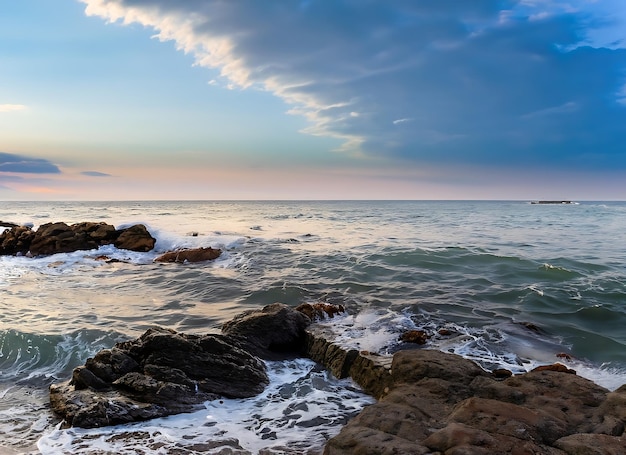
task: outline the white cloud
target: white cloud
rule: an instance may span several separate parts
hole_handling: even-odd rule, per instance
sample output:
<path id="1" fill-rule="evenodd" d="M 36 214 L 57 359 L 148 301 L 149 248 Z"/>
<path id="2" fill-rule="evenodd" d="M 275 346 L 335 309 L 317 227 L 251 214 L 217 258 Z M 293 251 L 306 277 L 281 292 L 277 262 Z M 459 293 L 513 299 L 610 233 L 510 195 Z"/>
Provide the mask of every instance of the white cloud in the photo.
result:
<path id="1" fill-rule="evenodd" d="M 12 112 L 26 110 L 27 106 L 19 104 L 0 104 L 0 112 Z"/>

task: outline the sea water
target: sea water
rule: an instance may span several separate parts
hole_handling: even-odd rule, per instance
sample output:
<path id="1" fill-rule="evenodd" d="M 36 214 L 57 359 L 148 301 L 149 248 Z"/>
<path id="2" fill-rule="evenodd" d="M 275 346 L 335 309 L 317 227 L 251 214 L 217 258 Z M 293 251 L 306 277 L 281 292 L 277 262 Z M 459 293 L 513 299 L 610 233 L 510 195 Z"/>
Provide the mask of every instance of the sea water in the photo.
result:
<path id="1" fill-rule="evenodd" d="M 199 411 L 140 423 L 100 429 L 63 429 L 48 406 L 48 386 L 70 378 L 72 370 L 101 349 L 135 337 L 156 325 L 190 333 L 218 333 L 222 324 L 240 312 L 280 301 L 293 306 L 306 302 L 325 302 L 344 305 L 346 314 L 323 323 L 343 345 L 388 355 L 403 347 L 398 335 L 409 329 L 423 329 L 431 336 L 425 348 L 438 349 L 473 359 L 486 369 L 507 368 L 517 373 L 557 360 L 610 390 L 626 382 L 626 202 L 582 202 L 575 204 L 542 205 L 519 201 L 421 201 L 245 202 L 164 201 L 149 202 L 1 202 L 0 220 L 37 226 L 49 222 L 104 221 L 119 228 L 143 222 L 157 240 L 154 251 L 139 253 L 108 247 L 39 258 L 0 256 L 0 453 L 245 454 L 270 449 L 270 453 L 320 453 L 326 440 L 336 434 L 347 420 L 373 401 L 349 380 L 337 380 L 317 364 L 305 359 L 267 363 L 271 383 L 262 395 L 249 399 L 207 402 Z M 191 264 L 160 264 L 152 261 L 161 253 L 178 248 L 210 246 L 224 251 L 214 262 Z M 98 260 L 102 255 L 119 261 Z"/>

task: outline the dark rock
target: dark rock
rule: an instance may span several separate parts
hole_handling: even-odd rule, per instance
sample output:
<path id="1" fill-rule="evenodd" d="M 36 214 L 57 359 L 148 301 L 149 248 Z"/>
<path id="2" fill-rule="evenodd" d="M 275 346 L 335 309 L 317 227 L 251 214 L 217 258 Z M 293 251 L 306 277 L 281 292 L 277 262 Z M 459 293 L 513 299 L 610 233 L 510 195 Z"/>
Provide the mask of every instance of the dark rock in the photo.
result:
<path id="1" fill-rule="evenodd" d="M 221 255 L 222 251 L 219 249 L 209 247 L 203 248 L 186 249 L 168 252 L 167 252 L 153 260 L 156 262 L 174 262 L 178 263 L 191 262 L 199 262 L 213 260 L 217 258 Z"/>
<path id="2" fill-rule="evenodd" d="M 430 337 L 427 333 L 422 330 L 410 330 L 401 334 L 399 338 L 400 341 L 408 343 L 413 343 L 422 345 L 425 344 Z"/>
<path id="3" fill-rule="evenodd" d="M 74 251 L 95 249 L 102 245 L 114 243 L 119 248 L 128 249 L 136 251 L 148 251 L 152 249 L 156 240 L 152 238 L 143 225 L 137 225 L 123 230 L 117 231 L 114 226 L 105 223 L 83 222 L 71 225 L 61 222 L 42 224 L 36 232 L 25 226 L 16 226 L 0 234 L 0 255 L 22 255 L 29 254 L 33 256 L 49 255 L 59 253 L 69 253 Z"/>
<path id="4" fill-rule="evenodd" d="M 35 232 L 28 226 L 16 226 L 9 229 L 0 234 L 0 255 L 24 255 L 28 253 L 32 241 L 35 236 Z"/>
<path id="5" fill-rule="evenodd" d="M 306 337 L 305 329 L 311 322 L 307 316 L 291 307 L 281 303 L 275 303 L 266 306 L 260 310 L 252 310 L 244 312 L 222 326 L 222 333 L 232 339 L 237 340 L 239 346 L 256 356 L 266 359 L 278 359 L 303 355 L 305 347 Z"/>
<path id="6" fill-rule="evenodd" d="M 305 303 L 298 305 L 295 309 L 306 315 L 311 321 L 322 320 L 326 318 L 333 318 L 337 314 L 341 314 L 345 312 L 345 308 L 341 305 L 330 304 L 326 303 L 318 302 L 320 303 L 309 304 L 311 303 Z"/>
<path id="7" fill-rule="evenodd" d="M 50 386 L 51 409 L 65 419 L 68 426 L 95 427 L 148 419 L 192 410 L 205 401 L 219 397 L 246 398 L 260 393 L 269 382 L 263 362 L 229 342 L 228 338 L 220 335 L 188 335 L 161 328 L 147 330 L 139 339 L 116 344 L 112 349 L 101 351 L 83 366 L 76 368 L 71 381 Z"/>
<path id="8" fill-rule="evenodd" d="M 9 222 L 0 221 L 0 227 L 13 228 L 18 227 L 19 225 L 15 223 Z"/>
<path id="9" fill-rule="evenodd" d="M 87 233 L 79 229 L 75 229 L 63 222 L 47 223 L 40 226 L 30 244 L 30 253 L 34 256 L 49 255 L 59 253 L 67 253 L 80 250 L 88 250 L 97 248 L 99 244 L 90 238 Z"/>
<path id="10" fill-rule="evenodd" d="M 501 369 L 496 369 L 492 371 L 492 375 L 496 378 L 499 379 L 504 379 L 512 376 L 513 373 L 509 370 L 500 368 Z"/>
<path id="11" fill-rule="evenodd" d="M 152 237 L 145 226 L 141 224 L 137 224 L 130 227 L 117 231 L 118 235 L 114 242 L 114 246 L 121 249 L 125 249 L 140 252 L 146 252 L 152 250 L 156 242 L 156 239 Z"/>

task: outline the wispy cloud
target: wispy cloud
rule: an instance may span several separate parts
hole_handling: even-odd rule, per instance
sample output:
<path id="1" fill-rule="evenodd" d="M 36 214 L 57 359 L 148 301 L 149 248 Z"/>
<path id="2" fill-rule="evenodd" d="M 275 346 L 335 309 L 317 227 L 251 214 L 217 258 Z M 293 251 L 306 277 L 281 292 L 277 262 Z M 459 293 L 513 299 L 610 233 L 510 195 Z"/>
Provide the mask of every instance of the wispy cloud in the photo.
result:
<path id="1" fill-rule="evenodd" d="M 22 173 L 29 174 L 57 174 L 61 173 L 60 169 L 54 164 L 47 160 L 0 152 L 0 172 Z"/>
<path id="2" fill-rule="evenodd" d="M 85 171 L 81 172 L 81 175 L 93 177 L 109 177 L 112 175 L 111 174 L 95 171 Z"/>
<path id="3" fill-rule="evenodd" d="M 3 112 L 9 112 L 22 111 L 27 109 L 27 106 L 20 104 L 0 104 L 0 113 Z"/>
<path id="4" fill-rule="evenodd" d="M 125 23 L 138 23 L 156 29 L 159 40 L 174 40 L 179 49 L 194 55 L 198 65 L 219 69 L 224 87 L 256 88 L 273 93 L 291 106 L 290 113 L 303 115 L 311 124 L 304 132 L 343 139 L 345 151 L 429 163 L 506 163 L 542 166 L 553 164 L 558 167 L 589 165 L 588 158 L 602 148 L 603 158 L 593 165 L 626 168 L 626 112 L 621 91 L 626 81 L 626 48 L 597 48 L 589 45 L 588 34 L 603 23 L 591 20 L 594 3 L 577 2 L 577 8 L 547 8 L 547 1 L 492 0 L 419 2 L 393 1 L 355 2 L 345 0 L 304 2 L 291 0 L 282 2 L 195 0 L 176 2 L 165 0 L 83 0 L 87 14 Z"/>

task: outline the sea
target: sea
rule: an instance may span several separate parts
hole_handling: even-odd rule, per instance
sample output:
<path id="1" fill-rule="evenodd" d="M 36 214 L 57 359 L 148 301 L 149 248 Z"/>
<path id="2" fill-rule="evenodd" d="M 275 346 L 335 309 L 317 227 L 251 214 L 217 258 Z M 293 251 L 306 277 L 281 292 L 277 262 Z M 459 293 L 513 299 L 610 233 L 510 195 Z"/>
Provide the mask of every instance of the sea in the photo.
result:
<path id="1" fill-rule="evenodd" d="M 100 350 L 137 337 L 150 327 L 161 326 L 188 333 L 218 333 L 222 324 L 243 311 L 280 301 L 289 305 L 322 302 L 344 305 L 346 313 L 321 322 L 341 345 L 386 355 L 408 346 L 398 339 L 405 330 L 422 329 L 431 337 L 421 349 L 437 349 L 470 358 L 487 370 L 504 367 L 518 374 L 542 364 L 562 363 L 611 391 L 626 383 L 626 202 L 579 201 L 567 204 L 533 204 L 528 201 L 115 201 L 109 202 L 0 202 L 0 220 L 37 227 L 48 222 L 105 222 L 121 228 L 142 222 L 157 240 L 154 251 L 139 253 L 104 246 L 95 250 L 39 257 L 0 257 L 0 454 L 317 454 L 348 420 L 374 401 L 349 379 L 337 379 L 309 359 L 267 362 L 271 383 L 260 396 L 243 400 L 225 399 L 206 403 L 194 412 L 138 423 L 97 429 L 63 428 L 60 419 L 50 411 L 48 392 L 50 384 L 70 379 L 72 371 Z M 159 254 L 184 247 L 218 247 L 224 252 L 215 262 L 167 264 L 153 262 Z"/>

